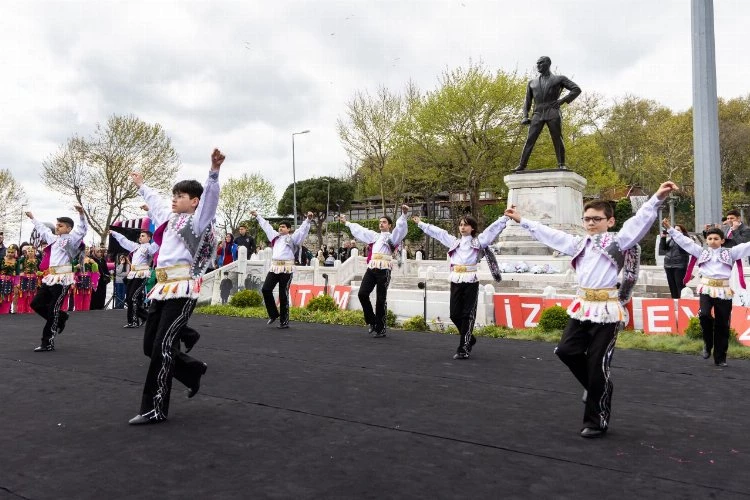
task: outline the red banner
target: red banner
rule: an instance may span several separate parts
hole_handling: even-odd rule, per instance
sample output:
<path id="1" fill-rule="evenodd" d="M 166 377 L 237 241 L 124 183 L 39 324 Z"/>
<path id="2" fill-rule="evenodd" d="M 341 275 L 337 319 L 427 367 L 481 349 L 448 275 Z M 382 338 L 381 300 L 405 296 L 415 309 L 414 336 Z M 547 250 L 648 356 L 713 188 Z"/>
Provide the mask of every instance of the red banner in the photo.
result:
<path id="1" fill-rule="evenodd" d="M 311 298 L 324 295 L 325 286 L 319 285 L 292 284 L 290 288 L 291 305 L 295 307 L 305 307 Z M 347 308 L 351 292 L 351 286 L 338 285 L 334 287 L 330 287 L 328 291 L 338 305 L 341 310 Z M 333 289 L 331 294 L 331 288 Z"/>
<path id="2" fill-rule="evenodd" d="M 731 326 L 737 333 L 737 335 L 739 342 L 746 346 L 750 346 L 750 308 L 741 306 L 737 306 L 732 308 Z"/>
<path id="3" fill-rule="evenodd" d="M 686 330 L 689 325 L 690 319 L 698 315 L 699 305 L 699 299 L 677 299 L 677 331 L 679 334 L 684 335 Z"/>
<path id="4" fill-rule="evenodd" d="M 644 299 L 642 302 L 642 307 L 643 329 L 646 334 L 671 334 L 677 331 L 677 324 L 675 314 L 675 304 L 674 299 Z"/>

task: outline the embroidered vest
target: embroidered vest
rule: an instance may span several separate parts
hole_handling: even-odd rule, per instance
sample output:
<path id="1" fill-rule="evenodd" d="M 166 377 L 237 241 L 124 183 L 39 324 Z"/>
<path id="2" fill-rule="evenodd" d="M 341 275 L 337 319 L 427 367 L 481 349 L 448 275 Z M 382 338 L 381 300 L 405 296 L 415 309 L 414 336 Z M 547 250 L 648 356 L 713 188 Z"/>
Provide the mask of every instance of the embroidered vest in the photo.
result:
<path id="1" fill-rule="evenodd" d="M 471 247 L 475 252 L 476 264 L 478 264 L 484 255 L 493 279 L 498 282 L 502 281 L 502 277 L 497 260 L 493 252 L 488 245 L 483 250 L 480 245 L 478 238 L 472 238 L 471 243 Z M 448 255 L 452 256 L 452 255 L 460 245 L 460 238 L 448 249 Z"/>
<path id="2" fill-rule="evenodd" d="M 600 233 L 591 237 L 592 243 L 591 250 L 605 256 L 616 267 L 618 274 L 621 270 L 623 273 L 622 281 L 619 285 L 618 298 L 622 304 L 629 302 L 632 296 L 633 289 L 637 281 L 640 263 L 641 248 L 638 244 L 627 250 L 623 251 L 619 248 L 619 244 L 616 237 L 617 233 L 606 232 Z M 578 258 L 585 248 L 588 238 L 582 238 L 579 242 L 573 255 L 571 262 L 571 266 L 575 271 Z"/>
<path id="3" fill-rule="evenodd" d="M 719 252 L 719 262 L 730 267 L 736 265 L 738 269 L 738 277 L 741 288 L 745 289 L 746 287 L 744 276 L 743 264 L 741 259 L 732 262 L 730 250 L 722 247 Z M 698 258 L 691 256 L 688 265 L 683 283 L 685 286 L 691 280 L 694 268 L 696 264 L 700 265 L 710 260 L 712 253 L 710 249 L 704 248 Z"/>
<path id="4" fill-rule="evenodd" d="M 168 226 L 170 230 L 175 231 L 186 246 L 193 257 L 191 265 L 191 275 L 195 277 L 202 275 L 210 264 L 216 251 L 218 244 L 213 221 L 204 231 L 201 235 L 196 236 L 193 223 L 194 214 L 181 214 L 176 217 L 172 217 L 157 228 L 154 234 L 154 242 L 161 246 L 164 232 Z M 157 257 L 155 254 L 154 259 L 154 265 L 156 265 Z"/>

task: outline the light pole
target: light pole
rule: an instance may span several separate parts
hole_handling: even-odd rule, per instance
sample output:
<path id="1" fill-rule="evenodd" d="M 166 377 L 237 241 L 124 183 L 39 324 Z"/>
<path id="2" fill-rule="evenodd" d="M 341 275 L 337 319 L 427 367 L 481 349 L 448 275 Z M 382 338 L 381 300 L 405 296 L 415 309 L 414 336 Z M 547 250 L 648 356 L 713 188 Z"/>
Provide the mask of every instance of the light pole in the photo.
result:
<path id="1" fill-rule="evenodd" d="M 336 253 L 341 246 L 340 242 L 341 232 L 340 224 L 341 206 L 343 204 L 343 200 L 337 200 L 336 203 L 338 211 L 339 218 L 339 222 L 337 224 L 337 242 Z"/>
<path id="2" fill-rule="evenodd" d="M 19 224 L 19 238 L 18 240 L 19 248 L 22 241 L 22 228 L 24 216 L 25 214 L 24 209 L 26 206 L 24 203 L 21 207 L 21 212 Z"/>
<path id="3" fill-rule="evenodd" d="M 310 130 L 304 130 L 304 131 L 292 133 L 292 142 L 293 164 L 293 205 L 294 219 L 293 223 L 295 231 L 297 227 L 297 215 L 296 192 L 296 172 L 295 159 L 294 136 L 297 135 L 306 134 L 310 132 Z"/>

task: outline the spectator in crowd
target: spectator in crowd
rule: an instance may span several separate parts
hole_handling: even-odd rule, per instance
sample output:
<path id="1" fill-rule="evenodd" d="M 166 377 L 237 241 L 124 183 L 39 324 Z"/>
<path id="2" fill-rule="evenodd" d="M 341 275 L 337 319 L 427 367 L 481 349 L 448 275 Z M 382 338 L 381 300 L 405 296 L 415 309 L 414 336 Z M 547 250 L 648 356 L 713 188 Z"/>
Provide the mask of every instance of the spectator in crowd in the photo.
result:
<path id="1" fill-rule="evenodd" d="M 224 240 L 219 245 L 217 249 L 217 259 L 218 267 L 222 267 L 231 263 L 237 259 L 237 246 L 234 241 L 234 237 L 231 233 L 227 233 Z"/>
<path id="2" fill-rule="evenodd" d="M 93 247 L 91 251 L 91 258 L 97 264 L 100 276 L 97 289 L 91 294 L 91 299 L 90 310 L 100 310 L 105 308 L 107 287 L 111 280 L 107 262 L 105 255 L 105 249 L 102 247 Z"/>
<path id="3" fill-rule="evenodd" d="M 247 250 L 247 259 L 250 259 L 252 255 L 256 252 L 256 241 L 252 236 L 248 234 L 247 230 L 247 226 L 245 224 L 241 224 L 239 228 L 239 235 L 235 238 L 234 242 L 237 246 L 238 251 L 240 247 L 245 247 Z"/>
<path id="4" fill-rule="evenodd" d="M 0 261 L 4 258 L 6 253 L 7 249 L 4 243 L 4 234 L 1 230 L 0 233 Z"/>
<path id="5" fill-rule="evenodd" d="M 726 225 L 727 229 L 725 233 L 725 242 L 724 247 L 730 248 L 733 246 L 750 241 L 750 227 L 746 226 L 742 221 L 740 212 L 734 209 L 728 211 L 726 215 Z"/>
<path id="6" fill-rule="evenodd" d="M 683 282 L 685 277 L 689 259 L 689 254 L 670 238 L 665 230 L 662 234 L 659 244 L 659 251 L 660 255 L 664 255 L 664 267 L 672 299 L 680 298 L 681 290 L 686 287 Z M 689 237 L 687 229 L 682 224 L 678 224 L 674 227 L 684 235 Z"/>
<path id="7" fill-rule="evenodd" d="M 115 293 L 114 308 L 117 309 L 123 309 L 125 304 L 125 300 L 127 284 L 127 276 L 130 271 L 131 266 L 127 255 L 121 254 L 118 258 L 118 263 L 115 270 L 114 295 Z"/>
<path id="8" fill-rule="evenodd" d="M 231 280 L 229 277 L 229 273 L 225 271 L 224 276 L 220 283 L 220 295 L 222 304 L 227 304 L 233 286 Z"/>

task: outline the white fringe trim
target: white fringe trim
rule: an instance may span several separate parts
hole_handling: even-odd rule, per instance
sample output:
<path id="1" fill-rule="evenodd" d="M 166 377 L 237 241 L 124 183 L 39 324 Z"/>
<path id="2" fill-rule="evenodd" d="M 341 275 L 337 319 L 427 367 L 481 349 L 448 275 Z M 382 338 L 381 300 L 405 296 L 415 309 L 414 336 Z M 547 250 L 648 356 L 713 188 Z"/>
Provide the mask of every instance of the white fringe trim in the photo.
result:
<path id="1" fill-rule="evenodd" d="M 148 294 L 147 298 L 151 300 L 161 301 L 179 298 L 185 298 L 198 299 L 200 295 L 200 291 L 202 279 L 187 279 L 174 282 L 164 283 L 157 283 Z"/>
<path id="2" fill-rule="evenodd" d="M 72 272 L 70 273 L 52 274 L 48 274 L 42 278 L 42 283 L 43 283 L 49 286 L 52 286 L 60 284 L 64 286 L 70 286 L 75 284 L 75 276 Z"/>
<path id="3" fill-rule="evenodd" d="M 478 278 L 477 272 L 455 272 L 451 271 L 450 274 L 450 281 L 454 283 L 473 283 L 479 281 Z"/>
<path id="4" fill-rule="evenodd" d="M 582 321 L 590 321 L 594 323 L 613 323 L 626 321 L 627 315 L 626 311 L 618 300 L 602 301 L 588 301 L 577 298 L 570 305 L 567 310 L 568 315 L 572 318 Z"/>
<path id="5" fill-rule="evenodd" d="M 732 299 L 734 295 L 733 290 L 729 287 L 717 287 L 711 286 L 704 284 L 699 284 L 696 290 L 698 295 L 705 294 L 713 298 L 728 299 Z"/>

